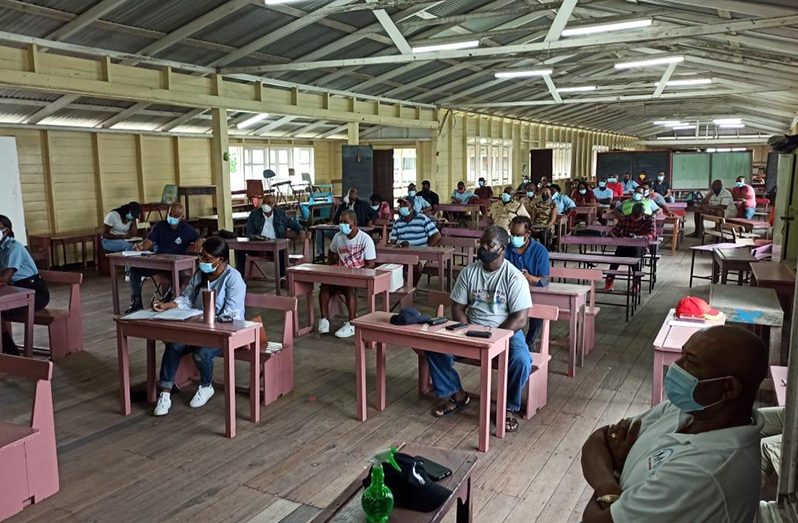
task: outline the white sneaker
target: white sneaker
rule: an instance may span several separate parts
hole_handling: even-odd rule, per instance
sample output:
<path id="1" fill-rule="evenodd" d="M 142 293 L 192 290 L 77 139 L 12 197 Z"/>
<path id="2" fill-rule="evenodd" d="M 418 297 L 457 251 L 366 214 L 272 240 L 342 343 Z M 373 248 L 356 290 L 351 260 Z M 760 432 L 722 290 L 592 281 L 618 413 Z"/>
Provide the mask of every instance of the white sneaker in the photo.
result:
<path id="1" fill-rule="evenodd" d="M 190 402 L 190 406 L 193 408 L 199 408 L 205 405 L 214 394 L 215 393 L 214 389 L 212 385 L 206 386 L 199 386 L 198 390 Z"/>
<path id="2" fill-rule="evenodd" d="M 166 392 L 161 392 L 158 397 L 156 405 L 153 413 L 156 416 L 162 416 L 167 415 L 171 407 L 171 402 L 170 393 Z"/>
<path id="3" fill-rule="evenodd" d="M 319 321 L 318 328 L 318 333 L 322 334 L 326 334 L 330 332 L 330 324 L 329 320 L 325 318 L 321 318 Z"/>
<path id="4" fill-rule="evenodd" d="M 355 335 L 355 328 L 348 321 L 344 323 L 342 327 L 336 331 L 334 335 L 339 338 L 346 338 L 351 337 Z"/>

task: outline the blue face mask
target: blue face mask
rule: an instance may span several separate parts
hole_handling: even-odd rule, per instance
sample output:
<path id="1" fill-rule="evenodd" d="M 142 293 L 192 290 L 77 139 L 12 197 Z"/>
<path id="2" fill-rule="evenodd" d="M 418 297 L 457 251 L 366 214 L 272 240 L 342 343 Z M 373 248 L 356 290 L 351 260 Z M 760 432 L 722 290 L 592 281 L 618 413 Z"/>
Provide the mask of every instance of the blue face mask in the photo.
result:
<path id="1" fill-rule="evenodd" d="M 579 194 L 583 195 L 587 193 L 587 190 L 583 188 L 584 189 L 579 189 Z"/>
<path id="2" fill-rule="evenodd" d="M 511 240 L 513 247 L 517 248 L 521 248 L 526 242 L 526 238 L 523 236 L 512 236 Z"/>
<path id="3" fill-rule="evenodd" d="M 352 232 L 352 228 L 350 224 L 346 223 L 340 223 L 339 226 L 339 231 L 344 234 L 348 236 Z"/>
<path id="4" fill-rule="evenodd" d="M 399 211 L 400 216 L 405 217 L 409 216 L 410 212 L 410 208 L 408 207 L 401 207 L 400 206 Z"/>
<path id="5" fill-rule="evenodd" d="M 409 192 L 408 190 L 408 196 L 412 198 L 413 197 L 418 193 L 414 190 L 410 190 Z"/>
<path id="6" fill-rule="evenodd" d="M 709 407 L 719 404 L 724 399 L 721 399 L 709 405 L 705 406 L 697 402 L 694 397 L 695 389 L 701 381 L 690 373 L 675 363 L 670 365 L 664 380 L 666 395 L 673 405 L 682 411 L 687 412 L 701 411 Z M 726 379 L 725 377 L 703 380 L 705 382 Z"/>
<path id="7" fill-rule="evenodd" d="M 130 221 L 134 218 L 132 213 L 128 212 L 126 215 L 126 220 Z"/>
<path id="8" fill-rule="evenodd" d="M 371 209 L 375 211 L 379 210 L 380 205 L 371 205 Z"/>
<path id="9" fill-rule="evenodd" d="M 745 186 L 745 183 L 741 181 L 738 181 L 735 183 L 736 187 L 740 188 Z"/>
<path id="10" fill-rule="evenodd" d="M 501 198 L 501 200 L 505 203 L 509 203 L 512 198 L 512 196 L 508 193 L 502 193 Z"/>
<path id="11" fill-rule="evenodd" d="M 179 224 L 180 222 L 180 218 L 171 216 L 167 216 L 167 221 L 169 225 L 174 226 Z"/>
<path id="12" fill-rule="evenodd" d="M 599 188 L 603 189 L 606 188 L 606 182 L 599 182 Z"/>
<path id="13" fill-rule="evenodd" d="M 479 181 L 478 183 L 479 187 L 483 187 L 485 186 L 485 182 L 483 181 Z"/>
<path id="14" fill-rule="evenodd" d="M 643 198 L 643 194 L 641 193 L 637 193 L 637 192 L 633 194 L 633 197 L 634 201 L 641 201 Z"/>
<path id="15" fill-rule="evenodd" d="M 214 264 L 211 262 L 199 262 L 199 269 L 202 273 L 206 274 L 210 274 L 214 272 L 215 270 Z"/>
<path id="16" fill-rule="evenodd" d="M 526 196 L 531 199 L 533 198 L 535 193 L 532 191 L 527 191 Z"/>

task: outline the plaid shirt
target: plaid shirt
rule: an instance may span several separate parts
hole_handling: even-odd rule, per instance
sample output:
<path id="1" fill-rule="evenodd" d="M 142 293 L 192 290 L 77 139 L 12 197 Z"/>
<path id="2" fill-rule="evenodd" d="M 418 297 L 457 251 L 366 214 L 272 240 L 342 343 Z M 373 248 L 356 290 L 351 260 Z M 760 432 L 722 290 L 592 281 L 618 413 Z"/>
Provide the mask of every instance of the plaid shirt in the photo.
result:
<path id="1" fill-rule="evenodd" d="M 617 223 L 612 230 L 610 236 L 617 237 L 642 237 L 650 239 L 656 239 L 656 226 L 653 219 L 644 215 L 642 219 L 636 221 L 632 216 L 626 216 Z"/>

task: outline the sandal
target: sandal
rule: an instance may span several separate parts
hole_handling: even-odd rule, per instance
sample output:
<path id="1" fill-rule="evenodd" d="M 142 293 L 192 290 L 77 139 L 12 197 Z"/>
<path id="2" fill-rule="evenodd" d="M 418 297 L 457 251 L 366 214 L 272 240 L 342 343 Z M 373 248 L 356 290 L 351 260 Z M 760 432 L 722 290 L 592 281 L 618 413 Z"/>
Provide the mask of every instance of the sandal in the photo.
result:
<path id="1" fill-rule="evenodd" d="M 517 432 L 519 429 L 519 423 L 513 412 L 507 411 L 505 425 L 505 432 L 510 433 Z"/>
<path id="2" fill-rule="evenodd" d="M 454 396 L 451 396 L 446 404 L 437 407 L 430 413 L 437 418 L 448 416 L 464 409 L 470 404 L 470 396 L 466 394 L 465 398 L 461 401 L 457 401 Z"/>

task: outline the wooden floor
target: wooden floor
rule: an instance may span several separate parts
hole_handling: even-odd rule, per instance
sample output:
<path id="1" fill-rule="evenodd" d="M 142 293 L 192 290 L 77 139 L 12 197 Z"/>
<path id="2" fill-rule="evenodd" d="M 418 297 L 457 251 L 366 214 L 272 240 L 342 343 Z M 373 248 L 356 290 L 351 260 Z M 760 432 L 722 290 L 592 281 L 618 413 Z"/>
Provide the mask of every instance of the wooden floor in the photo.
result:
<path id="1" fill-rule="evenodd" d="M 11 521 L 139 522 L 184 521 L 196 516 L 205 521 L 305 522 L 325 506 L 368 464 L 365 460 L 377 450 L 403 441 L 475 451 L 479 407 L 475 404 L 460 415 L 437 420 L 429 415 L 434 399 L 417 397 L 415 353 L 402 348 L 388 351 L 388 408 L 381 414 L 372 409 L 367 423 L 356 421 L 353 342 L 313 333 L 296 341 L 296 391 L 263 410 L 263 420 L 255 426 L 248 421 L 248 400 L 238 394 L 238 436 L 232 440 L 223 438 L 223 395 L 218 393 L 204 409 L 189 409 L 190 390 L 174 396 L 171 414 L 156 419 L 147 405 L 134 402 L 132 415 L 124 418 L 118 412 L 116 347 L 108 278 L 90 275 L 83 287 L 85 351 L 58 362 L 53 375 L 61 491 L 57 495 L 23 511 Z M 652 341 L 668 309 L 688 292 L 689 251 L 682 250 L 673 258 L 668 250 L 662 258 L 658 285 L 652 295 L 645 294 L 641 310 L 626 324 L 622 307 L 603 307 L 597 323 L 598 345 L 572 380 L 565 376 L 567 355 L 563 347 L 554 348 L 547 407 L 503 440 L 492 437 L 490 453 L 479 457 L 474 485 L 476 522 L 578 522 L 590 493 L 579 469 L 580 447 L 594 428 L 646 410 L 650 400 Z M 0 379 L 1 419 L 25 420 L 32 395 L 22 384 Z M 144 343 L 134 339 L 130 354 L 134 383 L 144 380 Z M 478 390 L 478 372 L 470 366 L 459 367 L 466 390 Z M 560 340 L 566 333 L 561 322 L 554 332 Z M 706 274 L 710 264 L 703 259 L 697 271 Z M 246 367 L 239 363 L 238 376 L 246 382 Z M 373 406 L 373 358 L 369 363 Z M 273 318 L 269 333 L 281 332 Z M 702 280 L 698 293 L 709 290 Z M 47 339 L 37 331 L 39 344 Z"/>

